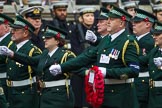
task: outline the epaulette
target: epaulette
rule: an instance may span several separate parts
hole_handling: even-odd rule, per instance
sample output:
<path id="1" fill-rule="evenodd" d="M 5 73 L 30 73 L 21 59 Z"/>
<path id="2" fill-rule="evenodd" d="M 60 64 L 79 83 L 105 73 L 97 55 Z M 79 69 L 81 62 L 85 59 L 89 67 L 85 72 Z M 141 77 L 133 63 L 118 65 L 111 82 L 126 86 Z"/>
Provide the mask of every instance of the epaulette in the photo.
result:
<path id="1" fill-rule="evenodd" d="M 42 53 L 42 50 L 33 44 L 31 44 L 31 47 L 38 51 L 40 53 Z"/>
<path id="2" fill-rule="evenodd" d="M 61 64 L 67 61 L 69 55 L 70 56 L 76 57 L 76 56 L 72 51 L 68 50 L 61 50 L 65 52 L 61 60 Z"/>

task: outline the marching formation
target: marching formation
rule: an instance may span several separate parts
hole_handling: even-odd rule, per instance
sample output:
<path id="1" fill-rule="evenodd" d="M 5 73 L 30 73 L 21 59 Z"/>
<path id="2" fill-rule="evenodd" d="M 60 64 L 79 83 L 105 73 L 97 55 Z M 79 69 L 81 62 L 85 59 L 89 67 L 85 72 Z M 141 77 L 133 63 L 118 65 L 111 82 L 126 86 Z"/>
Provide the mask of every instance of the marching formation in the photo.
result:
<path id="1" fill-rule="evenodd" d="M 122 7 L 119 4 L 119 0 L 101 0 L 101 7 L 99 11 L 94 6 L 78 8 L 78 13 L 74 12 L 74 20 L 67 21 L 68 0 L 60 0 L 48 1 L 50 6 L 50 12 L 52 20 L 43 20 L 42 15 L 44 8 L 42 5 L 42 0 L 28 0 L 28 6 L 15 11 L 17 15 L 13 18 L 12 18 L 3 13 L 3 7 L 0 14 L 0 108 L 162 108 L 162 33 L 162 0 L 150 1 L 152 9 L 152 13 L 139 7 L 139 0 L 121 0 Z"/>

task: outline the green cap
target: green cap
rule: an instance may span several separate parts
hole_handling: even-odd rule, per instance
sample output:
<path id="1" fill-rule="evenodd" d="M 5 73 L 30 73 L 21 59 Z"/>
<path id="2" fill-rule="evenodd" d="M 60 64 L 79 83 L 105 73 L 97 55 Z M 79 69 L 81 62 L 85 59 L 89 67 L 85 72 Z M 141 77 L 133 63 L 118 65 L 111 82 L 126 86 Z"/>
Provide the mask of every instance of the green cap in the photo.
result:
<path id="1" fill-rule="evenodd" d="M 162 31 L 162 23 L 160 22 L 155 22 L 155 24 L 154 28 L 152 32 L 154 33 L 152 34 L 159 34 L 160 33 L 161 35 Z"/>
<path id="2" fill-rule="evenodd" d="M 124 8 L 128 8 L 132 7 L 137 8 L 139 3 L 139 0 L 122 0 L 122 4 Z"/>
<path id="3" fill-rule="evenodd" d="M 13 24 L 14 20 L 10 17 L 2 13 L 0 13 L 0 24 L 4 24 L 2 23 L 7 24 Z"/>
<path id="4" fill-rule="evenodd" d="M 122 9 L 115 6 L 113 6 L 108 14 L 109 17 L 116 18 L 120 18 L 124 21 L 129 21 L 132 17 L 132 16 Z"/>
<path id="5" fill-rule="evenodd" d="M 26 20 L 21 16 L 17 15 L 19 16 L 16 16 L 16 18 L 14 22 L 14 24 L 9 25 L 13 28 L 21 29 L 22 28 L 29 30 L 30 32 L 34 32 L 35 29 L 33 25 Z"/>
<path id="6" fill-rule="evenodd" d="M 133 21 L 137 22 L 140 21 L 148 21 L 154 23 L 156 19 L 156 17 L 152 14 L 148 12 L 141 9 L 136 9 L 138 8 L 135 9 L 136 13 L 135 18 L 134 16 Z"/>
<path id="7" fill-rule="evenodd" d="M 108 18 L 109 9 L 108 11 L 106 8 L 102 7 L 100 9 L 100 13 L 99 17 L 95 18 L 98 20 L 107 20 Z"/>
<path id="8" fill-rule="evenodd" d="M 67 34 L 68 33 L 63 30 L 59 28 L 57 28 L 51 25 L 47 25 L 45 29 L 45 30 L 43 38 L 48 38 L 52 37 L 61 38 L 65 39 L 65 37 Z"/>
<path id="9" fill-rule="evenodd" d="M 41 6 L 31 6 L 33 7 L 29 7 L 25 9 L 20 12 L 20 15 L 27 17 L 36 18 L 41 18 L 41 15 L 44 10 L 45 9 Z"/>
<path id="10" fill-rule="evenodd" d="M 62 0 L 58 1 L 52 1 L 52 3 L 51 3 L 54 9 L 57 8 L 67 8 L 68 6 L 68 1 L 66 0 Z"/>
<path id="11" fill-rule="evenodd" d="M 93 7 L 82 7 L 78 9 L 78 10 L 81 16 L 82 15 L 88 13 L 94 13 L 96 9 Z"/>

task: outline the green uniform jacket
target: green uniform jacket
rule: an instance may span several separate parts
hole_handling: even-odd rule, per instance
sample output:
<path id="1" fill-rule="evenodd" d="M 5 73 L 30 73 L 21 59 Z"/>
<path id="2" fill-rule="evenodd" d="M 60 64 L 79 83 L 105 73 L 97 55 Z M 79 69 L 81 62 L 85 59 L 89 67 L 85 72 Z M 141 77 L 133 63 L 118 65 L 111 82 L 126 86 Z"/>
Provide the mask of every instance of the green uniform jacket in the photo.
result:
<path id="1" fill-rule="evenodd" d="M 37 92 L 36 83 L 31 84 L 33 85 L 20 86 L 16 87 L 8 87 L 9 93 L 9 100 L 10 108 L 37 108 L 38 104 L 38 96 Z M 7 79 L 13 81 L 21 81 L 27 79 L 31 78 L 30 77 L 28 66 L 30 65 L 25 65 L 8 58 L 7 63 Z M 27 41 L 18 51 L 16 51 L 16 49 L 12 49 L 14 50 L 17 52 L 20 52 L 27 55 L 32 51 L 32 55 L 30 56 L 35 56 L 40 54 L 41 53 L 39 49 L 32 44 L 31 41 Z M 33 68 L 32 67 L 32 71 L 31 75 L 32 77 L 36 75 L 35 71 L 37 71 Z"/>
<path id="2" fill-rule="evenodd" d="M 136 47 L 134 43 L 134 39 L 130 40 L 129 44 L 128 45 L 124 54 L 124 59 L 127 65 L 127 66 L 124 65 L 122 59 L 122 53 L 124 45 L 125 42 L 129 39 L 126 31 L 125 31 L 113 41 L 110 43 L 108 43 L 108 36 L 104 37 L 97 47 L 92 49 L 93 50 L 88 50 L 88 51 L 80 55 L 75 59 L 69 61 L 65 63 L 61 64 L 61 68 L 63 72 L 65 72 L 81 68 L 82 67 L 87 65 L 92 62 L 96 62 L 98 67 L 105 67 L 106 69 L 106 78 L 119 79 L 120 79 L 120 76 L 124 74 L 128 75 L 129 78 L 133 78 L 138 76 L 138 73 L 139 69 L 133 69 L 131 66 L 131 64 L 137 64 L 137 68 L 138 66 L 138 57 Z M 135 93 L 135 89 L 133 85 L 124 83 L 125 84 L 106 85 L 105 84 L 105 89 L 104 102 L 102 106 L 108 108 L 138 108 L 137 98 Z M 120 51 L 120 52 L 117 59 L 115 59 L 111 57 L 109 61 L 109 63 L 100 63 L 100 59 L 103 54 L 104 54 L 107 56 L 111 53 L 112 49 L 115 49 L 116 51 Z"/>
<path id="3" fill-rule="evenodd" d="M 52 75 L 49 71 L 49 67 L 54 64 L 60 64 L 63 56 L 66 52 L 66 51 L 61 48 L 58 48 L 54 54 L 47 60 L 48 55 L 48 51 L 46 50 L 43 51 L 42 55 L 35 57 L 30 58 L 30 57 L 24 55 L 19 53 L 15 53 L 13 58 L 21 62 L 29 64 L 35 66 L 37 66 L 38 71 L 38 75 L 42 81 L 47 82 L 52 81 L 56 81 L 65 79 L 65 76 L 63 74 L 55 76 Z M 73 108 L 74 104 L 74 96 L 71 88 L 68 89 L 70 89 L 69 94 L 69 98 L 68 98 L 66 90 L 66 86 L 64 84 L 63 86 L 59 86 L 44 88 L 42 89 L 42 93 L 40 101 L 40 108 Z M 75 57 L 73 55 L 69 53 L 69 57 L 68 55 L 67 60 L 68 60 Z"/>
<path id="4" fill-rule="evenodd" d="M 7 101 L 6 101 L 6 98 L 5 98 L 4 91 L 3 91 L 3 88 L 0 86 L 0 108 L 7 108 Z M 1 84 L 0 84 L 1 85 Z"/>
<path id="5" fill-rule="evenodd" d="M 161 51 L 157 50 L 160 48 L 157 47 L 153 49 L 149 54 L 149 55 L 142 57 L 140 57 L 140 61 L 141 65 L 149 64 L 149 69 L 150 79 L 152 79 L 154 81 L 162 81 L 162 71 L 161 69 L 157 69 L 159 68 L 154 64 L 153 59 L 153 58 L 162 57 L 162 55 Z M 158 87 L 150 86 L 149 91 L 149 107 L 147 108 L 161 108 L 162 106 L 162 101 L 161 103 L 162 95 L 162 87 Z"/>
<path id="6" fill-rule="evenodd" d="M 0 78 L 1 84 L 0 82 L 0 86 L 2 86 L 3 87 L 4 95 L 0 95 L 1 98 L 0 99 L 1 103 L 0 101 L 0 105 L 5 105 L 4 107 L 2 106 L 0 106 L 0 108 L 2 107 L 3 108 L 7 108 L 5 107 L 7 105 L 4 104 L 8 104 L 7 103 L 6 99 L 8 98 L 8 94 L 7 91 L 8 93 L 7 87 L 6 80 L 7 76 L 6 77 L 6 78 Z M 7 69 L 6 58 L 8 57 L 1 55 L 0 56 L 0 73 L 6 73 L 6 76 L 7 74 Z M 11 43 L 11 34 L 10 33 L 0 42 L 0 46 L 1 46 L 15 47 L 15 45 L 14 45 L 12 41 Z"/>
<path id="7" fill-rule="evenodd" d="M 148 103 L 148 99 L 149 83 L 149 77 L 138 77 L 140 78 L 135 78 L 135 82 L 137 93 L 137 94 L 139 101 L 143 102 L 140 104 L 142 105 L 143 103 L 144 106 L 143 107 L 141 106 L 141 108 L 145 108 L 148 106 L 145 106 L 144 103 L 147 105 Z M 151 34 L 149 32 L 148 34 L 141 38 L 138 42 L 140 49 L 140 56 L 147 56 L 148 53 L 153 49 L 155 45 L 154 40 Z M 148 70 L 148 64 L 144 64 L 146 65 L 140 65 L 140 72 L 147 72 Z"/>

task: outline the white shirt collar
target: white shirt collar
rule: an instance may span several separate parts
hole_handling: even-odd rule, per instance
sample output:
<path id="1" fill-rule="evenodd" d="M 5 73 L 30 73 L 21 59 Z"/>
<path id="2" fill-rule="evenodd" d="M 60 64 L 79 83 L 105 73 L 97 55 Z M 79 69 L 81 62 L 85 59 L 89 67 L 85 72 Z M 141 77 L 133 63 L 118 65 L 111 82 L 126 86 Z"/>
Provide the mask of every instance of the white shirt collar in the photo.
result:
<path id="1" fill-rule="evenodd" d="M 48 54 L 50 57 L 55 53 L 58 48 L 58 47 L 53 50 L 53 51 L 48 53 Z"/>
<path id="2" fill-rule="evenodd" d="M 126 30 L 124 29 L 123 29 L 118 32 L 112 35 L 111 36 L 111 41 L 115 40 L 115 38 L 116 38 Z"/>
<path id="3" fill-rule="evenodd" d="M 146 33 L 139 36 L 136 36 L 137 40 L 139 41 L 142 37 L 146 36 L 149 32 Z"/>
<path id="4" fill-rule="evenodd" d="M 0 37 L 0 42 L 6 37 L 8 36 L 10 32 L 9 32 L 4 35 L 5 36 Z"/>
<path id="5" fill-rule="evenodd" d="M 101 35 L 101 38 L 105 38 L 103 37 L 110 35 L 108 34 L 104 35 Z"/>
<path id="6" fill-rule="evenodd" d="M 17 51 L 26 43 L 30 40 L 26 40 L 22 42 L 21 42 L 15 46 L 17 46 Z"/>

